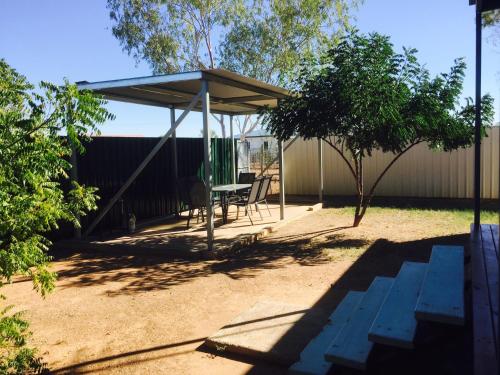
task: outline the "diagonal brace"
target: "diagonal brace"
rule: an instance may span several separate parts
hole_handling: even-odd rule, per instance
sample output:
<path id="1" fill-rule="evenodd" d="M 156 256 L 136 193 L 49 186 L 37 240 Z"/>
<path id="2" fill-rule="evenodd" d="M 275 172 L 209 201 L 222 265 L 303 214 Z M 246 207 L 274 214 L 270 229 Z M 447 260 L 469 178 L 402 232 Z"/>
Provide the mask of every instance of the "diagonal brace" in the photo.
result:
<path id="1" fill-rule="evenodd" d="M 136 169 L 130 176 L 124 184 L 110 200 L 108 203 L 97 216 L 84 233 L 84 237 L 88 236 L 94 229 L 128 188 L 157 153 L 180 124 L 201 98 L 201 91 L 192 99 L 189 105 L 175 122 L 171 128 L 165 134 Z"/>

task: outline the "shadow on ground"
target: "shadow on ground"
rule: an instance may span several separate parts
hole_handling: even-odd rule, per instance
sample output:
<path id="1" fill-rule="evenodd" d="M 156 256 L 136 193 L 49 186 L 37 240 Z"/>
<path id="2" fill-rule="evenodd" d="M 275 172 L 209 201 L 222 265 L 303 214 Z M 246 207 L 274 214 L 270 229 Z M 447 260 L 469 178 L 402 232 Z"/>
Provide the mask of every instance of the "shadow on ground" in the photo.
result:
<path id="1" fill-rule="evenodd" d="M 343 227 L 335 227 L 319 231 L 299 235 L 277 236 L 264 240 L 245 249 L 229 254 L 225 259 L 201 261 L 181 259 L 171 259 L 159 256 L 123 255 L 96 253 L 78 253 L 70 256 L 66 253 L 54 253 L 56 260 L 68 260 L 72 263 L 69 269 L 59 272 L 59 280 L 63 283 L 61 288 L 69 288 L 80 287 L 117 282 L 126 283 L 123 288 L 107 292 L 107 296 L 129 294 L 147 291 L 167 289 L 199 277 L 208 277 L 214 274 L 224 274 L 232 279 L 248 278 L 255 277 L 258 272 L 283 266 L 285 263 L 296 262 L 305 266 L 312 266 L 331 261 L 329 257 L 323 250 L 325 247 L 342 250 L 348 244 L 364 245 L 366 241 L 358 240 L 347 240 L 335 235 L 338 231 L 349 228 Z M 327 236 L 320 244 L 313 241 L 320 236 Z"/>
<path id="2" fill-rule="evenodd" d="M 436 244 L 466 245 L 468 241 L 468 234 L 447 236 L 397 243 L 382 239 L 369 244 L 364 240 L 348 238 L 338 231 L 350 231 L 345 227 L 333 227 L 308 233 L 271 237 L 231 255 L 227 259 L 204 261 L 174 260 L 156 257 L 76 254 L 69 258 L 73 263 L 71 268 L 58 274 L 65 287 L 83 287 L 117 281 L 126 284 L 122 289 L 107 292 L 110 296 L 136 293 L 146 291 L 167 289 L 194 279 L 222 273 L 233 279 L 250 278 L 265 270 L 281 267 L 292 261 L 310 267 L 332 261 L 329 252 L 341 251 L 349 247 L 369 247 L 331 288 L 313 307 L 331 313 L 349 290 L 366 290 L 375 276 L 395 276 L 404 261 L 428 261 L 432 246 Z M 384 374 L 397 373 L 420 374 L 429 368 L 429 361 L 437 361 L 434 368 L 441 373 L 466 373 L 470 367 L 465 330 L 450 332 L 448 339 L 435 342 L 413 352 L 405 352 L 391 362 L 391 368 L 374 366 L 370 373 L 383 373 L 376 368 L 384 368 Z M 87 373 L 88 365 L 112 367 L 153 360 L 163 357 L 160 353 L 145 357 L 144 353 L 157 352 L 176 344 L 162 346 L 101 358 L 62 369 L 74 373 Z M 286 367 L 278 367 L 238 355 L 218 352 L 214 353 L 202 344 L 198 350 L 217 355 L 222 355 L 254 365 L 248 374 L 285 373 Z M 290 330 L 283 340 L 301 330 L 299 321 L 296 328 Z M 391 358 L 398 352 L 393 350 L 382 354 Z M 404 367 L 407 360 L 417 364 L 411 368 Z M 323 237 L 321 241 L 314 241 L 319 237 Z M 200 345 L 204 338 L 199 338 Z"/>

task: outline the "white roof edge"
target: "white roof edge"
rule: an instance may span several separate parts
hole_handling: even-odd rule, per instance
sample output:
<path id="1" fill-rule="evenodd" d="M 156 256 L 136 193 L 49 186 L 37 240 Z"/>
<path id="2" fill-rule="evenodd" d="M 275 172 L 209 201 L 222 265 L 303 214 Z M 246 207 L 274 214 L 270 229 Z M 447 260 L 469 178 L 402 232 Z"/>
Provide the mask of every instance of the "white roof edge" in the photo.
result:
<path id="1" fill-rule="evenodd" d="M 194 71 L 190 72 L 185 72 L 161 75 L 141 77 L 121 79 L 112 80 L 87 83 L 88 82 L 77 83 L 77 87 L 80 89 L 97 90 L 133 86 L 147 85 L 192 80 L 198 80 L 202 78 L 202 71 Z"/>

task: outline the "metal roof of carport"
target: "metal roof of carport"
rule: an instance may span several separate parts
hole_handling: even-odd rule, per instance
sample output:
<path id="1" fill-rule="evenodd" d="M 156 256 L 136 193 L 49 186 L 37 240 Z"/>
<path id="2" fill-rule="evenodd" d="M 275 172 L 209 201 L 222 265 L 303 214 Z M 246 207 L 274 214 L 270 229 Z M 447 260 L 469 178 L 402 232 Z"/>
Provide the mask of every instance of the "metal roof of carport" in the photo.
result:
<path id="1" fill-rule="evenodd" d="M 88 89 L 103 95 L 106 99 L 141 104 L 171 108 L 184 109 L 188 107 L 192 99 L 201 91 L 202 81 L 208 81 L 210 96 L 210 111 L 217 114 L 240 115 L 257 113 L 259 109 L 266 106 L 273 107 L 277 105 L 277 100 L 290 95 L 288 90 L 272 85 L 222 69 L 207 69 L 195 71 L 161 75 L 96 82 L 77 82 L 78 89 Z M 199 101 L 192 110 L 203 111 Z"/>

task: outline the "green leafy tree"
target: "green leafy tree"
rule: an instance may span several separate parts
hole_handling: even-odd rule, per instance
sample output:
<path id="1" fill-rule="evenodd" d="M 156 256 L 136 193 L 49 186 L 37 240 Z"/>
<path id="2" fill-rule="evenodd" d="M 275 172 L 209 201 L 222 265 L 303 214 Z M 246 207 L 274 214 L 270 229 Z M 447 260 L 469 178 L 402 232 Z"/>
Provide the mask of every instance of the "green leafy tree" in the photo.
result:
<path id="1" fill-rule="evenodd" d="M 62 220 L 79 226 L 78 217 L 96 208 L 95 189 L 73 182 L 69 190 L 63 189 L 61 182 L 66 179 L 71 166 L 68 160 L 73 152 L 83 152 L 82 139 L 89 139 L 89 133 L 97 131 L 96 125 L 114 117 L 103 107 L 105 101 L 88 92 L 82 92 L 67 82 L 61 87 L 43 81 L 38 90 L 4 61 L 0 60 L 0 276 L 0 286 L 11 281 L 14 275 L 28 275 L 33 281 L 34 288 L 44 296 L 53 289 L 56 275 L 48 269 L 50 258 L 47 253 L 50 242 L 44 235 L 57 227 Z M 28 335 L 27 324 L 19 314 L 9 315 L 7 308 L 0 312 L 0 373 L 23 373 L 38 369 L 41 365 L 33 350 L 25 347 Z"/>
<path id="2" fill-rule="evenodd" d="M 500 45 L 500 10 L 496 10 L 488 12 L 483 14 L 483 18 L 484 28 L 491 30 L 490 35 L 488 39 L 492 44 L 496 46 Z"/>
<path id="3" fill-rule="evenodd" d="M 274 1 L 256 0 L 251 3 L 246 12 L 236 15 L 230 29 L 221 43 L 220 54 L 220 65 L 224 68 L 272 84 L 279 85 L 289 88 L 297 71 L 297 62 L 306 57 L 313 58 L 337 42 L 340 36 L 344 34 L 349 27 L 351 10 L 359 5 L 362 1 L 328 0 L 321 1 L 313 0 L 285 1 Z M 254 130 L 260 123 L 258 118 L 246 116 L 242 119 L 236 119 L 240 134 L 245 135 Z"/>
<path id="4" fill-rule="evenodd" d="M 278 107 L 267 112 L 264 116 L 264 123 L 277 138 L 285 140 L 297 135 L 306 139 L 321 138 L 340 155 L 352 175 L 356 186 L 357 202 L 353 226 L 359 225 L 382 178 L 399 158 L 418 144 L 425 143 L 431 148 L 449 151 L 472 145 L 474 134 L 474 105 L 470 99 L 459 109 L 458 102 L 462 89 L 465 67 L 463 60 L 457 59 L 449 72 L 431 78 L 429 72 L 418 63 L 415 49 L 404 49 L 403 53 L 396 53 L 388 37 L 376 33 L 365 36 L 355 31 L 342 38 L 340 43 L 332 48 L 316 62 L 304 66 L 298 75 L 294 95 L 281 101 Z M 371 156 L 374 150 L 393 153 L 395 157 L 382 170 L 371 187 L 365 190 L 363 172 L 363 159 Z M 491 124 L 493 116 L 493 99 L 487 94 L 483 99 L 483 124 Z"/>
<path id="5" fill-rule="evenodd" d="M 114 23 L 112 31 L 128 54 L 134 56 L 137 61 L 147 61 L 155 74 L 207 68 L 225 68 L 270 83 L 287 85 L 300 56 L 315 55 L 339 37 L 349 25 L 351 9 L 357 6 L 361 0 L 171 0 L 167 1 L 151 0 L 107 0 L 111 19 Z M 258 124 L 257 119 L 246 116 L 242 122 L 238 117 L 236 122 L 241 134 L 250 133 Z M 226 137 L 225 125 L 222 118 L 215 117 L 221 126 L 222 136 Z"/>
<path id="6" fill-rule="evenodd" d="M 500 23 L 500 10 L 495 10 L 488 12 L 484 13 L 483 18 L 485 28 L 486 27 L 490 26 L 499 25 Z"/>

